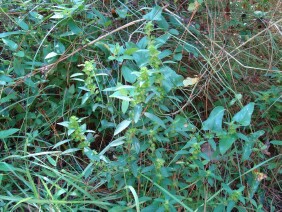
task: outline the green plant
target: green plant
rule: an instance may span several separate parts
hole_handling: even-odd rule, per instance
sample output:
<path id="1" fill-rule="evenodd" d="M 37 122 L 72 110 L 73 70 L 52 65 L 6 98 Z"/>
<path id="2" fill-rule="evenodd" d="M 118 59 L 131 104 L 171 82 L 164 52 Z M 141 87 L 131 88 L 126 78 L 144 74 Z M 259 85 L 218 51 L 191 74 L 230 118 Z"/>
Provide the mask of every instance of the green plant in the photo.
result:
<path id="1" fill-rule="evenodd" d="M 279 19 L 274 11 L 267 11 L 268 2 L 257 1 L 253 7 L 243 2 L 236 2 L 231 5 L 230 21 L 221 14 L 226 5 L 219 1 L 175 1 L 175 4 L 158 6 L 152 1 L 131 1 L 126 4 L 121 1 L 63 1 L 59 0 L 14 2 L 7 0 L 0 5 L 0 43 L 0 108 L 0 211 L 50 211 L 136 211 L 248 211 L 279 210 L 278 191 L 281 187 L 279 152 L 281 146 L 279 126 L 274 126 L 280 121 L 281 77 L 279 62 Z M 254 24 L 258 18 L 264 21 L 269 19 L 269 25 L 259 28 Z M 277 133 L 267 129 L 266 124 L 273 125 Z"/>

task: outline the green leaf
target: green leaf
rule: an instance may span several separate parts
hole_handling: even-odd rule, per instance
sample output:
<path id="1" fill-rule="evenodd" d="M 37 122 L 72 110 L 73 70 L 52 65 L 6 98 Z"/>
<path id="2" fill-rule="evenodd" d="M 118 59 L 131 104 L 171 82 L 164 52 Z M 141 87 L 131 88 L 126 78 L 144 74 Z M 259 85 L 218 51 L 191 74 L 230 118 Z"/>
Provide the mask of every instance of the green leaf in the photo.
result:
<path id="1" fill-rule="evenodd" d="M 52 149 L 54 149 L 72 140 L 70 139 L 65 139 L 67 140 L 63 140 L 55 144 Z M 64 126 L 63 124 L 62 126 Z M 68 125 L 67 124 L 67 126 L 68 126 Z"/>
<path id="2" fill-rule="evenodd" d="M 149 51 L 145 49 L 142 49 L 137 51 L 133 54 L 133 58 L 139 67 L 146 66 L 149 62 L 150 56 Z"/>
<path id="3" fill-rule="evenodd" d="M 99 156 L 102 156 L 112 147 L 118 146 L 123 144 L 124 142 L 125 137 L 123 136 L 121 137 L 120 137 L 113 141 L 102 150 L 99 154 Z"/>
<path id="4" fill-rule="evenodd" d="M 16 168 L 10 164 L 9 164 L 5 162 L 0 162 L 0 170 L 3 172 L 7 172 L 16 170 Z"/>
<path id="5" fill-rule="evenodd" d="M 8 46 L 10 50 L 14 51 L 17 50 L 18 46 L 17 43 L 16 43 L 13 41 L 8 39 L 2 38 L 2 40 L 4 43 L 4 44 Z"/>
<path id="6" fill-rule="evenodd" d="M 165 18 L 161 15 L 160 19 L 162 20 L 158 21 L 157 20 L 158 27 L 164 30 L 168 30 L 169 29 L 169 25 Z"/>
<path id="7" fill-rule="evenodd" d="M 116 98 L 127 101 L 132 101 L 132 99 L 130 97 L 122 95 L 121 94 L 119 91 L 114 92 L 112 95 L 108 96 L 110 97 Z"/>
<path id="8" fill-rule="evenodd" d="M 19 30 L 20 31 L 16 31 L 8 32 L 0 33 L 0 38 L 2 38 L 12 35 L 23 34 L 27 34 L 23 31 Z"/>
<path id="9" fill-rule="evenodd" d="M 247 139 L 242 139 L 246 141 L 245 142 L 242 149 L 243 149 L 242 157 L 242 161 L 244 161 L 248 160 L 250 155 L 251 155 L 253 148 L 255 144 L 256 143 L 258 142 L 258 138 L 264 134 L 265 132 L 263 130 L 257 131 L 248 136 L 247 137 L 246 135 Z M 240 135 L 238 132 L 237 135 Z"/>
<path id="10" fill-rule="evenodd" d="M 47 155 L 47 158 L 50 164 L 54 166 L 56 166 L 56 162 L 51 156 Z"/>
<path id="11" fill-rule="evenodd" d="M 70 27 L 71 33 L 72 31 L 74 35 L 75 33 L 75 35 L 81 33 L 82 31 L 73 20 L 69 20 L 68 23 L 69 29 Z"/>
<path id="12" fill-rule="evenodd" d="M 129 120 L 125 120 L 123 121 L 117 125 L 117 126 L 114 132 L 114 135 L 117 135 L 118 134 L 127 128 L 131 123 L 131 121 Z"/>
<path id="13" fill-rule="evenodd" d="M 144 114 L 145 116 L 153 121 L 164 128 L 166 128 L 165 124 L 164 123 L 160 118 L 153 114 L 146 112 Z"/>
<path id="14" fill-rule="evenodd" d="M 143 16 L 144 19 L 150 21 L 158 21 L 162 20 L 161 16 L 162 10 L 163 9 L 159 6 L 155 6 L 149 13 Z"/>
<path id="15" fill-rule="evenodd" d="M 274 140 L 269 142 L 272 144 L 275 145 L 282 145 L 282 140 Z"/>
<path id="16" fill-rule="evenodd" d="M 20 130 L 16 128 L 11 128 L 11 129 L 0 131 L 0 139 L 3 139 L 8 137 L 14 134 Z"/>
<path id="17" fill-rule="evenodd" d="M 14 55 L 22 58 L 23 56 L 24 58 L 25 54 L 23 51 L 19 51 L 15 53 L 12 54 Z"/>
<path id="18" fill-rule="evenodd" d="M 58 55 L 56 52 L 51 52 L 47 54 L 45 58 L 45 59 L 49 59 L 54 57 Z"/>
<path id="19" fill-rule="evenodd" d="M 136 124 L 139 120 L 142 113 L 142 106 L 140 105 L 136 105 L 134 108 L 134 121 Z"/>
<path id="20" fill-rule="evenodd" d="M 232 119 L 232 121 L 236 121 L 237 122 L 242 126 L 246 126 L 250 125 L 251 119 L 252 114 L 254 110 L 254 103 L 252 102 L 242 108 L 238 113 L 236 113 Z"/>
<path id="21" fill-rule="evenodd" d="M 119 17 L 123 19 L 127 17 L 127 12 L 128 12 L 127 8 L 123 8 L 125 9 L 117 9 L 116 11 L 119 16 Z"/>
<path id="22" fill-rule="evenodd" d="M 128 109 L 129 105 L 129 101 L 123 100 L 122 103 L 122 113 L 125 114 Z"/>
<path id="23" fill-rule="evenodd" d="M 203 130 L 220 131 L 222 131 L 222 121 L 224 113 L 224 108 L 222 106 L 218 106 L 213 109 L 209 117 L 206 121 L 203 122 Z"/>
<path id="24" fill-rule="evenodd" d="M 135 71 L 131 69 L 127 66 L 123 65 L 121 70 L 122 72 L 122 74 L 126 82 L 133 83 L 136 81 L 137 77 L 136 75 L 132 74 L 133 71 Z"/>
<path id="25" fill-rule="evenodd" d="M 180 86 L 183 86 L 183 76 L 179 75 L 173 70 L 170 67 L 166 66 L 165 66 L 160 69 L 161 72 L 164 76 L 164 78 L 162 82 L 163 84 L 163 86 L 166 91 L 167 92 L 171 91 L 174 88 L 176 88 Z"/>
<path id="26" fill-rule="evenodd" d="M 182 53 L 176 53 L 173 57 L 173 59 L 177 61 L 181 61 L 182 57 Z"/>
<path id="27" fill-rule="evenodd" d="M 17 76 L 21 76 L 25 75 L 24 67 L 20 60 L 19 61 L 16 57 L 13 62 L 14 69 L 14 73 L 15 72 Z"/>
<path id="28" fill-rule="evenodd" d="M 236 141 L 237 137 L 235 135 L 231 135 L 227 134 L 228 135 L 223 135 L 220 139 L 219 144 L 219 148 L 220 152 L 222 155 L 226 153 L 226 151 L 230 149 L 233 143 Z"/>
<path id="29" fill-rule="evenodd" d="M 18 19 L 17 17 L 16 22 L 18 25 L 19 26 L 24 30 L 29 30 L 29 26 L 21 19 Z"/>

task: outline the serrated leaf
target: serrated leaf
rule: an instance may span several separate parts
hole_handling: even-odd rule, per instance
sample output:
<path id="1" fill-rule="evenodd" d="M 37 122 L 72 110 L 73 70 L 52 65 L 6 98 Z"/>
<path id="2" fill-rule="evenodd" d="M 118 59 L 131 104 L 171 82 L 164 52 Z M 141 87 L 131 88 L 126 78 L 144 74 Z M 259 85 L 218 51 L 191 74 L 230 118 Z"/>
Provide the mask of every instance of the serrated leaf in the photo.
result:
<path id="1" fill-rule="evenodd" d="M 144 114 L 147 118 L 151 119 L 151 120 L 164 128 L 166 128 L 165 124 L 164 123 L 160 118 L 153 114 L 146 112 Z"/>
<path id="2" fill-rule="evenodd" d="M 220 131 L 222 131 L 222 121 L 224 113 L 224 108 L 222 106 L 218 106 L 213 109 L 209 117 L 206 121 L 203 122 L 203 130 Z"/>
<path id="3" fill-rule="evenodd" d="M 236 113 L 232 119 L 232 121 L 234 121 L 238 123 L 242 126 L 246 126 L 250 125 L 251 119 L 252 114 L 254 110 L 254 103 L 252 102 L 242 108 L 238 113 Z"/>
<path id="4" fill-rule="evenodd" d="M 20 130 L 16 128 L 11 128 L 7 130 L 0 131 L 0 139 L 3 139 L 8 137 L 14 134 Z"/>
<path id="5" fill-rule="evenodd" d="M 125 120 L 123 121 L 117 125 L 117 126 L 114 132 L 114 135 L 117 135 L 118 134 L 127 128 L 131 123 L 131 121 L 129 120 Z"/>

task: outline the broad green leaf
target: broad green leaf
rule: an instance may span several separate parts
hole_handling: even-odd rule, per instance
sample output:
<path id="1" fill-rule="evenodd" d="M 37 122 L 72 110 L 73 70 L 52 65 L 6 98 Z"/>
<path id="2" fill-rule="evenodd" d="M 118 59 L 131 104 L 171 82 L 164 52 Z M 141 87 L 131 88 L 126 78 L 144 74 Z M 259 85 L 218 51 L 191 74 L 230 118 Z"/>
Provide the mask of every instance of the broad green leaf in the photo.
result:
<path id="1" fill-rule="evenodd" d="M 246 126 L 250 125 L 251 119 L 252 114 L 254 110 L 254 103 L 252 102 L 242 108 L 238 113 L 236 113 L 232 119 L 232 121 L 236 121 L 237 122 L 242 126 Z"/>
<path id="2" fill-rule="evenodd" d="M 123 100 L 122 103 L 122 113 L 125 114 L 128 109 L 129 105 L 129 101 Z"/>
<path id="3" fill-rule="evenodd" d="M 163 51 L 158 55 L 159 60 L 160 59 L 162 59 L 171 55 L 172 53 L 172 51 L 168 49 L 167 49 Z"/>
<path id="4" fill-rule="evenodd" d="M 134 48 L 129 48 L 124 51 L 124 54 L 127 55 L 131 55 L 137 51 L 139 49 L 135 47 L 136 48 L 132 47 Z"/>
<path id="5" fill-rule="evenodd" d="M 237 137 L 235 135 L 231 135 L 227 134 L 228 135 L 223 135 L 220 139 L 219 144 L 219 148 L 220 152 L 222 155 L 226 153 L 226 151 L 230 149 L 233 143 L 236 141 Z"/>
<path id="6" fill-rule="evenodd" d="M 206 121 L 203 122 L 203 130 L 220 131 L 222 131 L 222 121 L 224 113 L 224 108 L 222 106 L 218 106 L 213 109 L 209 117 Z"/>
<path id="7" fill-rule="evenodd" d="M 140 144 L 139 140 L 135 137 L 133 139 L 133 144 L 132 142 L 135 151 L 136 151 L 137 154 L 139 154 L 141 147 L 140 149 Z"/>
<path id="8" fill-rule="evenodd" d="M 166 128 L 165 124 L 164 123 L 160 118 L 153 114 L 146 112 L 144 114 L 145 116 L 153 121 L 164 128 Z"/>
<path id="9" fill-rule="evenodd" d="M 11 128 L 11 129 L 0 131 L 0 139 L 3 139 L 8 137 L 14 134 L 20 130 L 16 128 Z"/>
<path id="10" fill-rule="evenodd" d="M 123 121 L 117 125 L 117 126 L 114 132 L 114 135 L 117 135 L 118 134 L 127 128 L 131 123 L 131 121 L 129 120 L 125 120 Z"/>
<path id="11" fill-rule="evenodd" d="M 159 6 L 155 6 L 150 12 L 143 16 L 144 19 L 150 21 L 161 21 L 162 17 L 161 19 L 162 8 Z"/>
<path id="12" fill-rule="evenodd" d="M 19 51 L 15 53 L 12 54 L 14 55 L 22 58 L 23 56 L 24 58 L 25 54 L 23 51 Z"/>
<path id="13" fill-rule="evenodd" d="M 119 91 L 114 92 L 112 95 L 108 96 L 110 97 L 116 98 L 127 101 L 132 101 L 132 99 L 131 98 L 127 96 L 121 95 Z"/>
<path id="14" fill-rule="evenodd" d="M 270 141 L 271 144 L 276 145 L 282 145 L 282 140 L 274 140 Z"/>
<path id="15" fill-rule="evenodd" d="M 17 50 L 18 46 L 17 43 L 16 43 L 13 41 L 8 39 L 2 38 L 2 40 L 4 43 L 4 44 L 8 46 L 10 50 L 14 51 Z"/>
<path id="16" fill-rule="evenodd" d="M 56 53 L 61 54 L 63 54 L 65 51 L 65 47 L 63 43 L 59 42 L 57 42 L 55 46 L 55 49 Z"/>
<path id="17" fill-rule="evenodd" d="M 170 29 L 169 32 L 170 33 L 173 35 L 177 35 L 175 36 L 179 35 L 179 31 L 175 29 Z"/>
<path id="18" fill-rule="evenodd" d="M 163 84 L 163 86 L 166 91 L 167 92 L 171 91 L 174 88 L 176 88 L 180 86 L 183 86 L 183 76 L 177 74 L 174 70 L 167 66 L 165 66 L 160 69 L 161 72 L 164 76 L 164 78 L 162 82 Z"/>
<path id="19" fill-rule="evenodd" d="M 121 137 L 120 137 L 113 141 L 102 150 L 99 154 L 99 156 L 102 156 L 112 147 L 118 146 L 123 144 L 124 142 L 125 137 L 123 136 Z"/>
<path id="20" fill-rule="evenodd" d="M 88 99 L 90 98 L 91 94 L 90 92 L 87 92 L 83 95 L 81 105 L 85 104 Z"/>
<path id="21" fill-rule="evenodd" d="M 174 53 L 173 59 L 177 61 L 181 61 L 182 57 L 182 53 L 176 53 L 175 55 Z"/>
<path id="22" fill-rule="evenodd" d="M 136 105 L 134 108 L 134 121 L 136 124 L 139 120 L 142 113 L 142 106 L 140 105 Z"/>
<path id="23" fill-rule="evenodd" d="M 149 63 L 150 55 L 148 50 L 146 49 L 142 49 L 137 51 L 133 54 L 133 58 L 139 67 L 145 66 Z"/>
<path id="24" fill-rule="evenodd" d="M 128 12 L 127 8 L 123 8 L 125 9 L 116 9 L 116 11 L 119 16 L 119 17 L 123 19 L 127 17 L 127 12 Z"/>
<path id="25" fill-rule="evenodd" d="M 156 47 L 161 47 L 163 45 L 168 41 L 171 36 L 169 33 L 165 33 L 167 34 L 164 34 L 154 40 L 156 41 L 155 44 L 156 45 L 158 46 Z"/>
<path id="26" fill-rule="evenodd" d="M 24 66 L 18 58 L 15 58 L 13 62 L 14 67 L 14 71 L 17 76 L 21 76 L 25 75 Z"/>
<path id="27" fill-rule="evenodd" d="M 67 140 L 63 140 L 55 144 L 52 149 L 54 149 L 72 140 L 70 139 L 65 139 Z M 63 124 L 63 126 L 64 126 L 64 125 Z M 68 125 L 67 124 L 67 126 L 68 126 Z"/>
<path id="28" fill-rule="evenodd" d="M 131 69 L 127 66 L 123 65 L 121 70 L 122 72 L 122 74 L 126 82 L 133 83 L 135 82 L 137 78 L 136 75 L 132 74 L 133 71 L 135 71 Z"/>
<path id="29" fill-rule="evenodd" d="M 21 19 L 18 19 L 17 17 L 16 22 L 23 30 L 29 30 L 29 26 Z"/>
<path id="30" fill-rule="evenodd" d="M 68 23 L 68 25 L 71 31 L 76 35 L 82 32 L 82 31 L 73 20 L 69 20 Z"/>
<path id="31" fill-rule="evenodd" d="M 190 123 L 187 119 L 182 116 L 178 115 L 177 114 L 173 122 L 172 123 L 173 128 L 178 132 L 185 131 L 193 131 L 197 128 L 195 126 Z"/>
<path id="32" fill-rule="evenodd" d="M 156 21 L 158 25 L 159 28 L 166 30 L 168 30 L 170 25 L 168 23 L 166 19 L 161 15 L 160 19 L 162 20 Z"/>
<path id="33" fill-rule="evenodd" d="M 23 31 L 20 30 L 18 31 L 6 32 L 0 33 L 0 38 L 2 38 L 12 35 L 23 34 L 27 34 Z"/>
<path id="34" fill-rule="evenodd" d="M 259 137 L 263 135 L 264 135 L 265 132 L 263 130 L 257 131 L 248 136 L 244 136 L 248 139 L 242 139 L 245 140 L 243 147 L 242 160 L 243 161 L 244 161 L 248 160 L 250 155 L 251 155 L 253 148 L 255 144 L 256 143 L 257 143 Z M 240 135 L 239 133 L 236 135 Z"/>
<path id="35" fill-rule="evenodd" d="M 72 154 L 72 153 L 82 150 L 79 148 L 71 148 L 69 149 L 68 149 L 61 153 L 63 155 L 68 154 Z"/>

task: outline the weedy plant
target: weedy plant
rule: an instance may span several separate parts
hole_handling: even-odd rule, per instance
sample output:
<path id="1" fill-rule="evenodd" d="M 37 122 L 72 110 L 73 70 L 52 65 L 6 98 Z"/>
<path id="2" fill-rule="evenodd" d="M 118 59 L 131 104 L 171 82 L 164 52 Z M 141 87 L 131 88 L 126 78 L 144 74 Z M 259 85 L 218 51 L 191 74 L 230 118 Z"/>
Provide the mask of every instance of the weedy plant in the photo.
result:
<path id="1" fill-rule="evenodd" d="M 66 1 L 50 0 L 33 3 L 29 1 L 12 4 L 11 0 L 1 4 L 1 47 L 0 100 L 1 127 L 0 134 L 0 211 L 145 211 L 274 211 L 280 209 L 281 191 L 280 167 L 281 125 L 273 127 L 274 133 L 267 126 L 276 125 L 281 118 L 281 73 L 277 60 L 280 27 L 275 12 L 268 14 L 269 2 L 258 1 L 251 7 L 244 1 L 227 4 L 220 1 L 174 1 L 174 4 L 157 6 L 152 1 Z M 252 26 L 259 19 L 264 24 L 261 29 Z M 269 48 L 259 44 L 266 37 Z M 270 57 L 272 61 L 270 65 L 266 62 Z M 224 17 L 217 17 L 224 12 Z M 271 21 L 265 20 L 272 16 Z"/>

